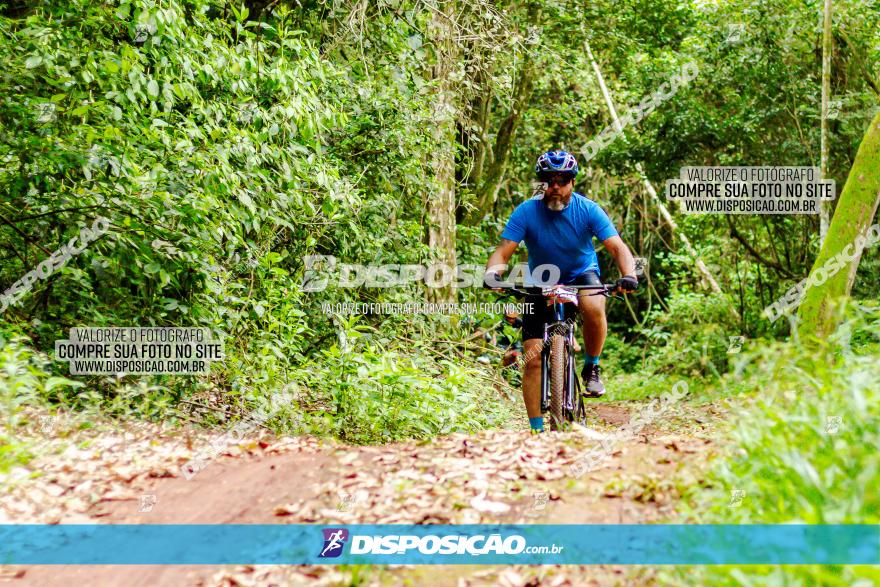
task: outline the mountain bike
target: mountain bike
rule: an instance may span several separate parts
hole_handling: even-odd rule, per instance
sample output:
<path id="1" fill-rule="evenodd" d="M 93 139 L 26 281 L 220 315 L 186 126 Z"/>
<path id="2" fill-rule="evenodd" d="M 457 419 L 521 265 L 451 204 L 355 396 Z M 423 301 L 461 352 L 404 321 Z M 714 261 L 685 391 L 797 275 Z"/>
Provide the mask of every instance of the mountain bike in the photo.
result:
<path id="1" fill-rule="evenodd" d="M 505 283 L 501 283 L 496 287 L 505 291 L 499 295 L 512 295 L 518 298 L 523 298 L 529 295 L 540 295 L 545 299 L 547 304 L 553 306 L 553 320 L 545 325 L 541 350 L 541 408 L 542 414 L 549 412 L 551 416 L 551 431 L 561 430 L 574 420 L 585 424 L 586 418 L 586 410 L 580 390 L 580 383 L 576 374 L 574 346 L 575 327 L 574 322 L 565 320 L 564 303 L 577 303 L 578 290 L 596 290 L 591 296 L 602 295 L 619 299 L 614 293 L 617 289 L 617 284 L 587 285 L 560 285 L 536 287 Z"/>

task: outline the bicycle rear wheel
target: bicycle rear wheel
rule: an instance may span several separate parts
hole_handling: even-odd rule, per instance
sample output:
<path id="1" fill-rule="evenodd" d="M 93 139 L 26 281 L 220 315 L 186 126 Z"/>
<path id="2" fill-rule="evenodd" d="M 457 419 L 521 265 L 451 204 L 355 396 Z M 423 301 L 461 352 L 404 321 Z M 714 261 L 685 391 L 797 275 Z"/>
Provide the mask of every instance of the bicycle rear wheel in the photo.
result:
<path id="1" fill-rule="evenodd" d="M 565 407 L 564 405 L 565 383 L 566 379 L 565 374 L 566 366 L 565 339 L 561 333 L 556 333 L 551 336 L 550 368 L 551 382 L 550 407 L 551 419 L 551 430 L 556 431 L 561 430 L 565 423 L 564 411 Z"/>

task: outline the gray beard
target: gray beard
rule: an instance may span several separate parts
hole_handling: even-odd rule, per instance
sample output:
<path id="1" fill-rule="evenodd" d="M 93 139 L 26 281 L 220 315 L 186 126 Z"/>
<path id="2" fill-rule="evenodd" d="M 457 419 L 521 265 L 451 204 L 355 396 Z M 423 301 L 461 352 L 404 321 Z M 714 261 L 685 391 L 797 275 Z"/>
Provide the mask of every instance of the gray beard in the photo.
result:
<path id="1" fill-rule="evenodd" d="M 556 200 L 551 203 L 549 202 L 545 202 L 548 208 L 552 211 L 558 212 L 564 210 L 566 206 L 564 203 L 558 200 Z"/>

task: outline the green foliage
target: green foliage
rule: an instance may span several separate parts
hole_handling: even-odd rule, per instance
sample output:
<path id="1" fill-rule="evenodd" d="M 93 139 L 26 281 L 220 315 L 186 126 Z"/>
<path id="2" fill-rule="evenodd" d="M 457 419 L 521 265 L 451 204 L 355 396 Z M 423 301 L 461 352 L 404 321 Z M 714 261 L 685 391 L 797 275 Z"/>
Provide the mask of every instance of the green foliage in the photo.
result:
<path id="1" fill-rule="evenodd" d="M 651 355 L 644 366 L 654 372 L 660 371 L 696 377 L 718 377 L 727 370 L 728 351 L 730 344 L 730 336 L 737 335 L 736 325 L 731 324 L 732 318 L 723 295 L 682 291 L 671 294 L 665 301 L 665 307 L 656 307 L 645 319 L 644 325 L 635 331 L 646 339 L 645 345 Z"/>
<path id="2" fill-rule="evenodd" d="M 752 399 L 737 408 L 737 424 L 730 429 L 731 448 L 715 461 L 704 490 L 692 494 L 693 502 L 687 513 L 693 522 L 706 523 L 876 524 L 880 519 L 880 496 L 870 489 L 880 484 L 880 463 L 876 448 L 880 442 L 880 390 L 875 383 L 880 379 L 880 311 L 875 307 L 866 309 L 828 340 L 826 351 L 810 351 L 791 343 L 763 347 L 742 358 L 750 364 L 744 381 L 757 392 Z M 736 568 L 713 567 L 700 570 L 700 584 L 821 584 L 844 585 L 876 583 L 880 576 L 877 570 L 865 567 L 788 567 L 784 570 L 761 567 Z M 731 508 L 731 491 L 743 491 L 741 504 Z M 694 569 L 689 569 L 687 577 L 692 582 Z"/>
<path id="3" fill-rule="evenodd" d="M 28 422 L 28 418 L 24 411 L 26 407 L 42 401 L 49 397 L 61 394 L 64 389 L 69 388 L 74 389 L 82 387 L 83 383 L 60 377 L 51 377 L 46 374 L 48 360 L 46 356 L 34 352 L 26 346 L 27 339 L 17 334 L 6 339 L 7 335 L 0 334 L 0 417 L 2 421 L 0 428 L 0 473 L 8 471 L 10 467 L 27 462 L 31 457 L 27 443 L 18 440 L 18 430 Z"/>
<path id="4" fill-rule="evenodd" d="M 426 438 L 457 432 L 470 432 L 506 424 L 513 406 L 498 393 L 486 388 L 479 378 L 477 369 L 446 360 L 433 361 L 408 349 L 390 350 L 374 343 L 368 343 L 358 352 L 340 349 L 336 344 L 322 352 L 316 359 L 316 367 L 308 371 L 304 383 L 308 391 L 303 399 L 305 429 L 312 433 L 323 434 L 329 433 L 348 442 L 360 444 L 397 441 L 412 438 Z"/>
<path id="5" fill-rule="evenodd" d="M 212 1 L 154 3 L 146 0 L 97 5 L 89 2 L 37 3 L 24 13 L 3 18 L 0 117 L 3 122 L 0 186 L 8 195 L 1 214 L 16 226 L 2 225 L 0 235 L 11 254 L 0 262 L 0 282 L 9 285 L 100 215 L 110 219 L 111 231 L 9 309 L 2 317 L 30 336 L 38 348 L 48 349 L 74 325 L 194 325 L 211 327 L 226 343 L 227 359 L 207 381 L 159 376 L 138 381 L 91 378 L 82 393 L 48 398 L 83 410 L 93 404 L 112 414 L 169 417 L 186 394 L 224 394 L 222 401 L 241 414 L 311 363 L 335 330 L 318 308 L 322 301 L 348 300 L 352 290 L 331 288 L 323 294 L 303 294 L 298 288 L 304 254 L 333 254 L 345 262 L 416 262 L 427 256 L 421 241 L 420 187 L 427 145 L 418 68 L 400 69 L 400 60 L 381 58 L 368 73 L 359 61 L 325 61 L 306 31 L 316 24 L 281 6 L 261 23 L 247 22 L 247 13 Z M 411 31 L 389 19 L 376 55 L 392 50 L 408 60 L 414 57 Z M 47 375 L 65 365 L 46 363 Z M 358 183 L 366 184 L 371 196 L 365 199 Z"/>
<path id="6" fill-rule="evenodd" d="M 321 132 L 344 123 L 346 115 L 317 93 L 330 74 L 307 41 L 283 27 L 258 30 L 219 19 L 210 2 L 188 7 L 178 3 L 123 2 L 116 6 L 75 1 L 63 4 L 44 3 L 24 20 L 7 21 L 2 29 L 4 153 L 0 184 L 10 197 L 5 205 L 21 230 L 3 235 L 17 255 L 2 265 L 3 282 L 10 283 L 40 261 L 30 243 L 53 249 L 97 216 L 109 217 L 112 230 L 22 303 L 18 316 L 37 316 L 43 325 L 33 328 L 40 344 L 50 343 L 66 325 L 140 322 L 214 325 L 218 316 L 227 323 L 262 313 L 258 301 L 249 298 L 243 277 L 262 279 L 266 273 L 239 265 L 230 272 L 222 266 L 245 256 L 266 255 L 273 246 L 296 258 L 315 244 L 305 227 L 318 220 L 330 224 L 341 215 L 337 207 L 355 204 L 356 192 L 342 190 L 337 169 L 321 157 Z M 332 194 L 316 203 L 315 190 Z M 44 104 L 55 105 L 47 117 Z M 69 27 L 72 18 L 84 25 Z"/>

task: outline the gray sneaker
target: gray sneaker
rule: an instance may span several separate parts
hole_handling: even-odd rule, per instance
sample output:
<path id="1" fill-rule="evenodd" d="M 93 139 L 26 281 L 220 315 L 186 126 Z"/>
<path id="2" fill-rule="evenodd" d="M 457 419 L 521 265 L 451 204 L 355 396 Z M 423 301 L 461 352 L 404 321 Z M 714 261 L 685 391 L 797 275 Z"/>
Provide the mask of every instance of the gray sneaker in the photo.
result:
<path id="1" fill-rule="evenodd" d="M 605 388 L 600 376 L 600 369 L 599 365 L 593 364 L 585 364 L 581 374 L 584 385 L 584 391 L 583 395 L 587 397 L 600 397 L 605 394 Z"/>

